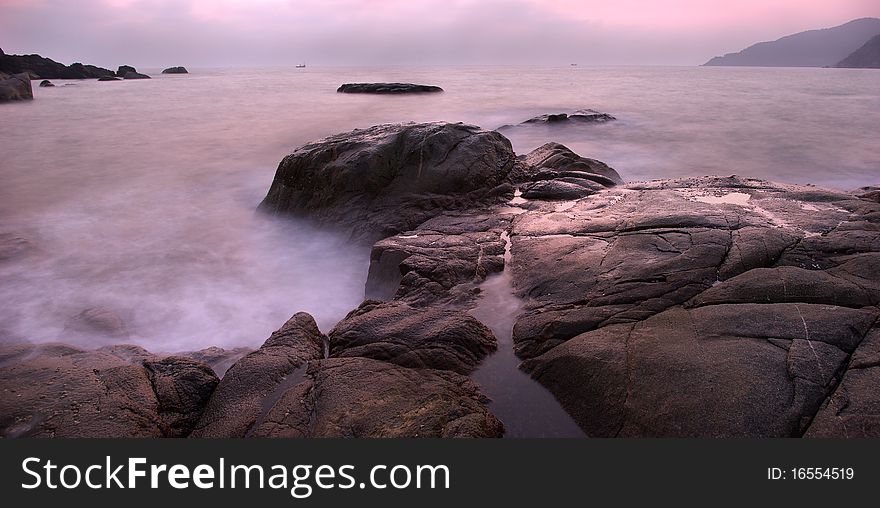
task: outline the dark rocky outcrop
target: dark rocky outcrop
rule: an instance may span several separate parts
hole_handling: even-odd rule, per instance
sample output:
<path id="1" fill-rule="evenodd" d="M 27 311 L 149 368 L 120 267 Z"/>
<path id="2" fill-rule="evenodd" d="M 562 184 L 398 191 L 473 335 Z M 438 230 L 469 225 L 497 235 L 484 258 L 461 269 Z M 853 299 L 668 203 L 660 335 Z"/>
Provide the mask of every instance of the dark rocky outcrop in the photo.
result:
<path id="1" fill-rule="evenodd" d="M 113 75 L 113 71 L 95 66 L 76 63 L 68 66 L 34 54 L 28 55 L 14 55 L 0 54 L 0 73 L 12 74 L 25 73 L 29 74 L 31 79 L 90 79 Z"/>
<path id="2" fill-rule="evenodd" d="M 365 357 L 396 364 L 404 367 L 440 369 L 466 374 L 473 370 L 484 357 L 496 349 L 496 339 L 489 329 L 467 313 L 460 311 L 435 308 L 414 308 L 402 302 L 386 302 L 366 301 L 337 325 L 330 333 L 330 356 L 335 357 Z"/>
<path id="3" fill-rule="evenodd" d="M 559 124 L 576 122 L 589 123 L 602 123 L 614 120 L 616 118 L 609 114 L 590 109 L 582 109 L 569 113 L 546 114 L 533 117 L 521 123 L 526 124 Z"/>
<path id="4" fill-rule="evenodd" d="M 253 430 L 253 437 L 501 437 L 504 427 L 485 407 L 486 400 L 468 377 L 444 370 L 404 368 L 390 363 L 366 358 L 328 358 L 309 365 L 306 381 L 286 391 Z"/>
<path id="5" fill-rule="evenodd" d="M 88 351 L 61 344 L 30 345 L 0 346 L 0 384 L 3 388 L 0 398 L 0 436 L 13 437 L 181 437 L 188 435 L 217 383 L 217 377 L 206 365 L 188 359 L 172 357 L 162 359 L 128 361 L 106 351 Z"/>
<path id="6" fill-rule="evenodd" d="M 47 80 L 42 80 L 39 84 L 40 87 L 53 87 L 55 86 L 51 81 Z"/>
<path id="7" fill-rule="evenodd" d="M 357 93 L 380 94 L 413 94 L 443 92 L 442 88 L 436 86 L 407 83 L 348 83 L 340 86 L 337 90 L 338 93 Z"/>
<path id="8" fill-rule="evenodd" d="M 120 81 L 122 78 L 117 77 L 113 76 L 103 76 L 99 78 L 98 77 L 98 81 Z"/>
<path id="9" fill-rule="evenodd" d="M 124 74 L 123 79 L 127 80 L 140 79 L 150 79 L 150 76 L 136 72 L 129 71 Z"/>
<path id="10" fill-rule="evenodd" d="M 178 67 L 173 67 L 167 68 L 162 71 L 162 74 L 188 74 L 188 70 L 185 67 L 181 66 L 176 66 Z"/>
<path id="11" fill-rule="evenodd" d="M 463 124 L 428 123 L 382 125 L 333 136 L 303 146 L 280 163 L 271 187 L 259 208 L 268 213 L 301 215 L 349 229 L 356 237 L 374 240 L 411 229 L 430 218 L 449 210 L 472 208 L 501 201 L 514 192 L 507 179 L 515 158 L 509 141 L 498 133 Z"/>
<path id="12" fill-rule="evenodd" d="M 123 66 L 119 66 L 115 74 L 118 77 L 124 77 L 127 73 L 131 72 L 133 73 L 137 73 L 137 71 L 134 67 L 126 65 L 121 65 Z"/>
<path id="13" fill-rule="evenodd" d="M 33 99 L 33 92 L 29 76 L 24 73 L 17 74 L 9 76 L 0 72 L 0 102 L 23 100 L 28 100 Z"/>
<path id="14" fill-rule="evenodd" d="M 858 49 L 835 65 L 835 67 L 842 68 L 880 68 L 880 32 Z"/>

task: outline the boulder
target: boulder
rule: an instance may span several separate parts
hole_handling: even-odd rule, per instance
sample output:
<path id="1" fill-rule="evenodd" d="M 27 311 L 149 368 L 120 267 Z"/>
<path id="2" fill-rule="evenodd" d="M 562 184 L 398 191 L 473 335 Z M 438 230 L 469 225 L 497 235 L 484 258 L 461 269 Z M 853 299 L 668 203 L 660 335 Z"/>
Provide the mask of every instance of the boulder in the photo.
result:
<path id="1" fill-rule="evenodd" d="M 466 374 L 472 371 L 482 359 L 496 349 L 496 339 L 489 329 L 464 311 L 448 310 L 436 308 L 415 308 L 401 302 L 377 302 L 368 300 L 344 319 L 329 333 L 331 357 L 365 357 L 396 364 L 404 367 L 440 369 Z"/>
<path id="2" fill-rule="evenodd" d="M 178 67 L 173 67 L 167 68 L 162 71 L 163 74 L 187 74 L 188 72 L 186 68 L 182 66 L 176 66 Z"/>
<path id="3" fill-rule="evenodd" d="M 23 100 L 29 100 L 33 99 L 33 93 L 31 85 L 30 76 L 25 73 L 21 73 L 9 76 L 4 74 L 0 74 L 0 102 Z"/>
<path id="4" fill-rule="evenodd" d="M 39 84 L 40 87 L 53 87 L 55 86 L 51 81 L 43 79 Z"/>
<path id="5" fill-rule="evenodd" d="M 468 209 L 500 202 L 512 195 L 513 190 L 507 180 L 515 158 L 509 141 L 498 133 L 463 124 L 438 123 L 376 125 L 375 126 L 329 137 L 302 147 L 281 162 L 267 195 L 259 209 L 272 214 L 295 214 L 345 228 L 357 238 L 372 241 L 412 229 L 428 219 L 449 210 Z"/>
<path id="6" fill-rule="evenodd" d="M 381 94 L 405 94 L 428 93 L 443 92 L 442 88 L 436 86 L 407 83 L 348 83 L 340 86 L 337 90 L 338 93 L 358 93 Z"/>
<path id="7" fill-rule="evenodd" d="M 126 65 L 123 65 L 118 67 L 118 69 L 115 74 L 117 76 L 123 78 L 128 72 L 137 73 L 137 71 L 134 67 Z"/>
<path id="8" fill-rule="evenodd" d="M 192 433 L 192 437 L 246 437 L 261 414 L 269 410 L 285 390 L 301 379 L 306 362 L 323 358 L 326 338 L 319 330 L 311 315 L 304 313 L 297 313 L 278 330 L 271 335 L 259 349 L 244 356 L 230 367 L 212 395 L 200 420 Z"/>
<path id="9" fill-rule="evenodd" d="M 590 109 L 583 109 L 568 113 L 545 114 L 537 116 L 524 121 L 523 124 L 558 124 L 579 122 L 582 123 L 603 123 L 617 119 L 609 114 Z"/>
<path id="10" fill-rule="evenodd" d="M 125 73 L 123 77 L 125 80 L 142 79 L 150 79 L 150 76 L 143 74 L 135 72 L 130 71 Z"/>
<path id="11" fill-rule="evenodd" d="M 0 386 L 4 387 L 0 401 L 0 435 L 7 437 L 185 437 L 198 418 L 218 379 L 206 365 L 188 359 L 170 358 L 131 362 L 105 351 L 89 351 L 62 344 L 0 346 Z"/>
<path id="12" fill-rule="evenodd" d="M 487 401 L 470 378 L 446 370 L 412 369 L 368 358 L 332 358 L 309 364 L 306 380 L 286 391 L 255 427 L 252 436 L 257 437 L 465 437 L 502 437 L 503 425 L 484 407 Z"/>

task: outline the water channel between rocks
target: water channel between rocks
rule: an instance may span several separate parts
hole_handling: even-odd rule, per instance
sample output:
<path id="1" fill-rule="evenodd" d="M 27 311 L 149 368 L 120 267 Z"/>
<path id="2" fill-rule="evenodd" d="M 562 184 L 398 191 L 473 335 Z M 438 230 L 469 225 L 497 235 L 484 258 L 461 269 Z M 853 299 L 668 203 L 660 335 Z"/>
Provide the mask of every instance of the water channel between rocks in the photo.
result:
<path id="1" fill-rule="evenodd" d="M 480 385 L 482 392 L 490 398 L 489 409 L 505 425 L 505 437 L 585 437 L 583 432 L 550 392 L 536 381 L 519 369 L 520 360 L 514 353 L 512 334 L 514 323 L 522 308 L 522 301 L 513 294 L 512 277 L 508 269 L 510 257 L 510 240 L 506 233 L 502 236 L 506 243 L 505 256 L 505 268 L 501 273 L 492 275 L 481 285 L 481 298 L 471 314 L 492 330 L 498 341 L 498 350 L 484 360 L 471 377 Z"/>

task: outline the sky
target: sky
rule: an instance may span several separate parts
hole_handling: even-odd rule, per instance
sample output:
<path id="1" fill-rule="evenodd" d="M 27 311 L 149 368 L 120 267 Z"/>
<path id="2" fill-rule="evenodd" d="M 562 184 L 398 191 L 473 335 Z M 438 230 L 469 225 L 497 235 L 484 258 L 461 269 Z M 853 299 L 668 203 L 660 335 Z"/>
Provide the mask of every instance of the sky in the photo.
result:
<path id="1" fill-rule="evenodd" d="M 740 50 L 753 43 L 809 29 L 831 27 L 859 17 L 880 17 L 880 0 L 561 0 L 0 0 L 0 48 L 11 54 L 38 53 L 64 63 L 81 62 L 110 67 L 126 64 L 148 68 L 181 65 L 193 67 L 254 67 L 303 63 L 311 65 L 475 65 L 498 64 L 664 65 L 699 65 L 713 56 Z"/>

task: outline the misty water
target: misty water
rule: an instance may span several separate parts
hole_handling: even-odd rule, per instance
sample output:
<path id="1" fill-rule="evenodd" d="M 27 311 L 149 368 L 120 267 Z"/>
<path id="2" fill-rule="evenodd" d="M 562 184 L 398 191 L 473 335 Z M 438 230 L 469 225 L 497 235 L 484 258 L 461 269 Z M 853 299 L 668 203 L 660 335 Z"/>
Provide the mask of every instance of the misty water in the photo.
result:
<path id="1" fill-rule="evenodd" d="M 78 341 L 64 332 L 73 317 L 90 308 L 108 309 L 125 321 L 126 340 L 156 351 L 192 350 L 212 345 L 256 347 L 297 310 L 311 312 L 325 332 L 362 300 L 370 249 L 300 221 L 271 219 L 255 213 L 281 158 L 305 142 L 338 132 L 385 122 L 446 120 L 473 123 L 488 128 L 517 123 L 537 114 L 592 108 L 616 115 L 618 122 L 577 128 L 535 127 L 505 131 L 520 153 L 552 140 L 564 143 L 582 155 L 607 161 L 627 180 L 718 174 L 736 174 L 846 189 L 880 182 L 880 71 L 826 69 L 510 67 L 356 69 L 308 67 L 304 69 L 198 70 L 186 76 L 153 74 L 153 80 L 110 82 L 56 80 L 56 88 L 35 88 L 34 102 L 0 104 L 0 238 L 17 238 L 27 246 L 26 255 L 0 257 L 0 341 Z M 413 81 L 443 86 L 445 94 L 396 97 L 336 94 L 338 84 L 356 81 Z M 88 345 L 97 346 L 121 340 L 95 338 Z"/>

